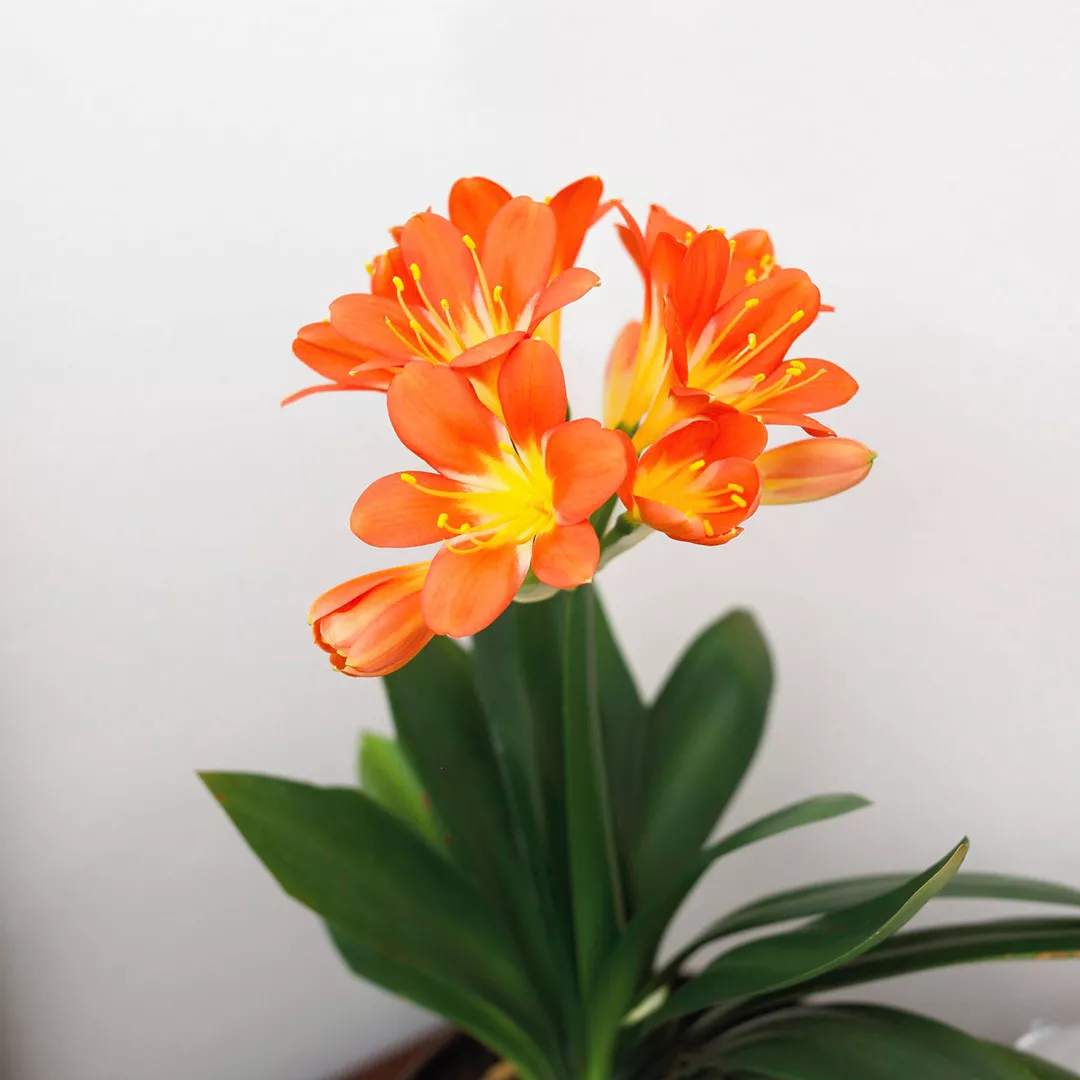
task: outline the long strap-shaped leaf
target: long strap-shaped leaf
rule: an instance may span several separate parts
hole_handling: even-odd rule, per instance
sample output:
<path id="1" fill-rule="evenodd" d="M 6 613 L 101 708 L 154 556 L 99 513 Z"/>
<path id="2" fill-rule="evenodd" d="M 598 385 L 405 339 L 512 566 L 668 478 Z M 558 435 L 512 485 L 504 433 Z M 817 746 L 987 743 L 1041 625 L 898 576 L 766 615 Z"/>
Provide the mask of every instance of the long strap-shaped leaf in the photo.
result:
<path id="1" fill-rule="evenodd" d="M 1047 960 L 1080 959 L 1080 918 L 1021 918 L 982 923 L 939 927 L 897 934 L 849 963 L 793 988 L 801 997 L 827 990 L 855 985 L 918 971 L 982 961 L 1029 959 Z"/>
<path id="2" fill-rule="evenodd" d="M 468 1032 L 501 1057 L 514 1063 L 523 1078 L 535 1080 L 551 1075 L 549 1063 L 529 1035 L 500 1009 L 481 997 L 464 990 L 457 980 L 444 981 L 401 962 L 372 947 L 360 944 L 339 927 L 328 925 L 331 938 L 348 967 L 357 975 L 438 1014 Z"/>
<path id="3" fill-rule="evenodd" d="M 231 773 L 206 773 L 203 779 L 251 847 L 286 891 L 371 952 L 398 968 L 404 967 L 489 1002 L 522 1029 L 556 1062 L 558 1053 L 544 1013 L 540 1011 L 517 949 L 498 918 L 470 882 L 411 828 L 356 789 L 324 788 L 266 776 Z"/>
<path id="4" fill-rule="evenodd" d="M 591 586 L 578 587 L 568 598 L 564 665 L 563 706 L 569 864 L 578 975 L 583 1000 L 588 1002 L 601 963 L 622 924 L 624 911 L 609 800 L 607 796 L 597 680 L 594 597 Z M 606 1077 L 612 1048 L 613 1031 L 598 1029 L 587 1007 L 585 1021 L 590 1040 L 585 1065 L 585 1077 Z"/>
<path id="5" fill-rule="evenodd" d="M 882 942 L 915 915 L 956 873 L 968 850 L 966 839 L 935 865 L 891 892 L 817 920 L 803 928 L 751 942 L 723 954 L 703 972 L 674 993 L 665 1006 L 652 1017 L 649 1026 L 715 1005 L 734 1001 L 800 983 L 846 963 Z"/>
<path id="6" fill-rule="evenodd" d="M 901 886 L 912 874 L 890 874 L 856 877 L 817 884 L 771 895 L 752 902 L 727 914 L 710 926 L 685 949 L 684 956 L 724 936 L 776 923 L 826 914 L 866 901 Z M 941 898 L 966 899 L 992 899 L 1046 903 L 1080 907 L 1080 889 L 1040 880 L 1007 875 L 962 871 L 941 891 Z"/>
<path id="7" fill-rule="evenodd" d="M 1008 1047 L 997 1047 L 997 1052 L 1002 1058 L 1026 1069 L 1038 1080 L 1080 1080 L 1077 1074 L 1057 1065 L 1030 1054 L 1024 1053 Z"/>
<path id="8" fill-rule="evenodd" d="M 640 838 L 635 865 L 635 900 L 642 906 L 667 893 L 672 879 L 692 865 L 746 772 L 761 739 L 772 680 L 770 660 L 765 643 L 752 618 L 746 612 L 735 612 L 706 629 L 691 645 L 674 668 L 649 715 L 650 732 Z"/>
<path id="9" fill-rule="evenodd" d="M 639 992 L 646 988 L 655 955 L 670 921 L 687 895 L 702 875 L 717 859 L 751 844 L 796 828 L 830 819 L 866 807 L 869 802 L 858 795 L 839 794 L 813 797 L 770 814 L 747 825 L 701 852 L 693 868 L 671 884 L 667 894 L 636 914 L 616 942 L 606 959 L 597 982 L 592 1005 L 595 1024 L 614 1027 L 620 1024 Z"/>
<path id="10" fill-rule="evenodd" d="M 366 731 L 361 738 L 358 773 L 363 790 L 382 806 L 414 827 L 439 850 L 445 850 L 430 803 L 411 765 L 405 757 L 395 740 Z"/>
<path id="11" fill-rule="evenodd" d="M 477 694 L 469 655 L 451 639 L 437 636 L 407 667 L 384 678 L 400 743 L 449 834 L 448 847 L 451 858 L 463 868 L 498 911 L 516 939 L 532 984 L 532 997 L 554 1018 L 561 1013 L 561 992 L 536 889 L 531 878 L 525 840 L 516 829 L 484 710 Z"/>
<path id="12" fill-rule="evenodd" d="M 860 1006 L 836 1006 L 792 1011 L 734 1033 L 732 1037 L 713 1046 L 712 1055 L 723 1076 L 744 1076 L 774 1080 L 1037 1080 L 1025 1061 L 1001 1054 L 998 1048 L 950 1027 L 898 1010 Z"/>

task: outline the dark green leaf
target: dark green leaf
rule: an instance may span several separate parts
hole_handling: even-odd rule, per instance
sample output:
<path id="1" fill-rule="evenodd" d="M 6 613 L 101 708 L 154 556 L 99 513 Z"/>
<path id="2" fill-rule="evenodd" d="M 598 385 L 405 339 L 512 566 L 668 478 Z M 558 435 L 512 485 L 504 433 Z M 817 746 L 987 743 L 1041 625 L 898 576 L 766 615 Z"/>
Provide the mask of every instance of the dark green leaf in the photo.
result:
<path id="1" fill-rule="evenodd" d="M 543 915 L 532 879 L 525 838 L 516 830 L 498 760 L 490 738 L 487 716 L 475 688 L 470 655 L 448 637 L 436 637 L 407 667 L 384 678 L 399 741 L 449 834 L 447 844 L 451 858 L 466 870 L 503 917 L 521 949 L 534 985 L 534 995 L 554 1017 L 561 1011 L 561 997 Z"/>
<path id="2" fill-rule="evenodd" d="M 373 947 L 360 944 L 339 927 L 328 924 L 329 935 L 349 968 L 357 975 L 438 1014 L 468 1032 L 502 1058 L 512 1061 L 523 1075 L 538 1079 L 552 1075 L 551 1067 L 540 1050 L 526 1032 L 502 1011 L 482 998 L 464 990 L 458 980 L 443 981 L 393 958 Z"/>
<path id="3" fill-rule="evenodd" d="M 1033 1075 L 1023 1062 L 1010 1061 L 993 1047 L 953 1028 L 909 1014 L 883 1008 L 856 1006 L 838 1006 L 794 1011 L 734 1032 L 730 1039 L 715 1046 L 716 1059 L 725 1075 L 746 1073 L 771 1080 L 1035 1080 Z"/>
<path id="4" fill-rule="evenodd" d="M 369 732 L 362 735 L 359 758 L 359 774 L 362 787 L 372 798 L 386 809 L 414 827 L 438 848 L 442 843 L 430 804 L 413 769 L 394 740 Z"/>
<path id="5" fill-rule="evenodd" d="M 801 996 L 933 968 L 983 961 L 1030 959 L 1051 960 L 1080 958 L 1080 918 L 1043 919 L 1039 918 L 1022 918 L 982 923 L 940 927 L 897 934 L 843 966 L 791 989 Z"/>
<path id="6" fill-rule="evenodd" d="M 728 914 L 709 927 L 696 941 L 693 948 L 697 948 L 723 936 L 775 923 L 824 914 L 854 905 L 894 889 L 909 878 L 911 874 L 892 874 L 849 878 L 817 884 L 769 896 L 753 902 Z M 1036 902 L 1080 906 L 1080 890 L 1040 880 L 988 873 L 960 872 L 941 892 L 941 898 L 963 899 L 970 898 Z"/>
<path id="7" fill-rule="evenodd" d="M 720 956 L 700 974 L 674 993 L 666 1005 L 652 1018 L 655 1023 L 717 1004 L 777 990 L 800 983 L 846 963 L 882 942 L 914 916 L 955 874 L 967 853 L 968 843 L 965 839 L 948 855 L 924 873 L 884 895 L 818 919 L 807 926 L 786 933 L 749 942 Z"/>
<path id="8" fill-rule="evenodd" d="M 518 951 L 499 918 L 467 880 L 412 829 L 360 791 L 350 788 L 321 788 L 276 778 L 246 774 L 208 773 L 202 777 L 249 844 L 286 891 L 357 942 L 395 964 L 456 986 L 493 1004 L 539 1041 L 545 1033 L 545 1018 L 537 1010 L 535 996 Z"/>
<path id="9" fill-rule="evenodd" d="M 704 631 L 681 658 L 651 710 L 647 781 L 635 873 L 635 897 L 642 905 L 666 893 L 672 878 L 692 864 L 738 786 L 756 750 L 763 731 L 772 678 L 768 650 L 753 620 L 746 612 L 735 612 Z"/>
<path id="10" fill-rule="evenodd" d="M 1080 1080 L 1077 1074 L 1055 1064 L 1046 1061 L 1041 1058 L 1006 1047 L 996 1047 L 998 1054 L 1010 1062 L 1027 1069 L 1036 1080 Z"/>
<path id="11" fill-rule="evenodd" d="M 591 586 L 582 586 L 569 595 L 565 647 L 563 699 L 565 762 L 570 875 L 579 981 L 584 990 L 591 985 L 599 964 L 615 936 L 623 914 L 605 776 L 597 678 L 594 595 Z"/>
<path id="12" fill-rule="evenodd" d="M 620 1021 L 647 978 L 664 933 L 686 895 L 715 860 L 748 845 L 795 828 L 829 819 L 868 806 L 868 801 L 857 795 L 837 794 L 810 798 L 751 823 L 701 852 L 694 867 L 671 885 L 667 894 L 636 914 L 619 938 L 606 959 L 597 985 L 595 1011 L 614 1022 Z M 679 965 L 677 961 L 669 966 L 673 971 Z"/>
<path id="13" fill-rule="evenodd" d="M 631 885 L 631 865 L 635 856 L 643 807 L 643 789 L 648 732 L 648 712 L 642 701 L 628 665 L 623 657 L 597 594 L 595 605 L 596 646 L 600 709 L 607 782 L 624 894 Z"/>

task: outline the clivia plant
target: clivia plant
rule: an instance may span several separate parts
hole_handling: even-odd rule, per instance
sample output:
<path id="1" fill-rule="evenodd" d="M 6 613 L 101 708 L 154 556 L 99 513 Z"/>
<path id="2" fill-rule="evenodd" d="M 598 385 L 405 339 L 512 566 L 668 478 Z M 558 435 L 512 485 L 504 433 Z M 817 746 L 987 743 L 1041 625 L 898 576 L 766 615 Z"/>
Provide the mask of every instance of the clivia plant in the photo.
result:
<path id="1" fill-rule="evenodd" d="M 604 201 L 600 179 L 588 176 L 541 203 L 475 177 L 452 186 L 448 216 L 421 211 L 392 233 L 394 245 L 369 265 L 370 291 L 335 299 L 328 319 L 301 328 L 293 351 L 326 380 L 285 400 L 325 391 L 384 391 L 389 421 L 403 445 L 423 462 L 371 482 L 352 509 L 352 531 L 374 547 L 437 546 L 431 558 L 352 579 L 319 596 L 309 612 L 315 640 L 340 673 L 384 678 L 397 737 L 363 736 L 357 787 L 327 788 L 254 774 L 206 773 L 203 780 L 283 889 L 319 915 L 353 972 L 442 1016 L 477 1039 L 523 1080 L 767 1080 L 1061 1080 L 1064 1070 L 917 1015 L 866 1005 L 820 1003 L 818 994 L 908 972 L 996 958 L 1077 956 L 1080 916 L 1025 917 L 905 931 L 904 926 L 934 896 L 995 898 L 1080 907 L 1080 891 L 1039 881 L 961 871 L 966 839 L 923 871 L 813 882 L 724 913 L 673 956 L 658 959 L 665 933 L 682 902 L 706 872 L 740 847 L 868 805 L 851 793 L 803 800 L 717 838 L 714 832 L 761 743 L 772 682 L 770 653 L 751 616 L 735 611 L 707 628 L 687 647 L 653 702 L 643 702 L 592 581 L 609 561 L 649 535 L 718 548 L 737 537 L 760 506 L 814 500 L 851 488 L 867 476 L 874 454 L 813 416 L 848 401 L 858 385 L 828 360 L 792 357 L 795 343 L 825 308 L 805 271 L 778 266 L 768 233 L 697 230 L 654 205 L 643 230 L 620 200 Z M 559 353 L 561 312 L 600 282 L 576 262 L 586 231 L 609 213 L 644 280 L 643 314 L 619 334 L 607 366 L 604 420 L 570 417 Z M 769 447 L 772 436 L 801 429 L 807 437 Z"/>

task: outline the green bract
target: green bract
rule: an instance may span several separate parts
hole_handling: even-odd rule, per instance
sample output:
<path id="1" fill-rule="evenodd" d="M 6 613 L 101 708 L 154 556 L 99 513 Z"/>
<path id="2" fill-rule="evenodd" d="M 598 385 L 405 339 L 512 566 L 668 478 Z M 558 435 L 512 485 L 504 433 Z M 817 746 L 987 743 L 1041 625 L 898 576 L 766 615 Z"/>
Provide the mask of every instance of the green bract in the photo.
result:
<path id="1" fill-rule="evenodd" d="M 657 966 L 657 952 L 670 921 L 693 886 L 725 854 L 775 834 L 861 808 L 867 801 L 849 794 L 823 796 L 786 807 L 717 841 L 709 841 L 761 742 L 772 678 L 768 649 L 751 617 L 737 612 L 708 627 L 687 649 L 651 707 L 642 702 L 591 585 L 534 604 L 516 604 L 467 648 L 438 637 L 408 667 L 386 678 L 398 741 L 365 735 L 360 755 L 361 788 L 323 788 L 257 775 L 210 773 L 203 777 L 243 835 L 288 893 L 323 917 L 347 965 L 359 975 L 446 1017 L 515 1065 L 523 1080 L 639 1080 L 700 1077 L 741 1080 L 1062 1080 L 1063 1070 L 919 1017 L 889 1009 L 815 1004 L 817 992 L 945 965 L 994 959 L 1080 955 L 1080 916 L 1030 917 L 905 932 L 904 925 L 932 897 L 980 897 L 1080 907 L 1080 891 L 1014 877 L 957 873 L 968 848 L 964 839 L 925 871 L 818 883 L 761 899 L 721 916 L 667 966 Z M 699 948 L 721 941 L 724 950 L 707 965 L 693 964 Z"/>

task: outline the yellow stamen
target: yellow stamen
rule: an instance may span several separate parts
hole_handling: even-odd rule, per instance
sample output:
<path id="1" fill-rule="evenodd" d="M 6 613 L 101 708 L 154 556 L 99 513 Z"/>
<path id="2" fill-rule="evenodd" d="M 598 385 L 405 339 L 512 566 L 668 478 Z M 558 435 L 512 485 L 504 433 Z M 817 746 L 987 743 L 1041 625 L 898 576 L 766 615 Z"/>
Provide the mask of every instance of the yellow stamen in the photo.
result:
<path id="1" fill-rule="evenodd" d="M 684 235 L 684 241 L 687 245 L 691 244 L 694 238 L 694 234 L 692 230 L 687 230 Z"/>
<path id="2" fill-rule="evenodd" d="M 496 313 L 491 291 L 488 284 L 481 262 L 476 252 L 476 244 L 469 235 L 465 234 L 462 238 L 472 257 L 485 306 L 494 328 L 496 321 Z"/>
<path id="3" fill-rule="evenodd" d="M 730 496 L 732 502 L 737 506 L 741 508 L 745 508 L 748 505 L 746 500 L 737 494 L 733 493 Z"/>
<path id="4" fill-rule="evenodd" d="M 418 320 L 411 319 L 409 325 L 417 340 L 419 353 L 434 364 L 439 364 L 447 359 L 442 353 L 442 349 L 432 336 L 424 329 Z M 439 350 L 440 356 L 436 356 L 432 349 Z"/>
<path id="5" fill-rule="evenodd" d="M 744 280 L 746 285 L 751 285 L 756 283 L 758 279 L 755 271 L 751 268 L 748 268 L 745 273 Z"/>
<path id="6" fill-rule="evenodd" d="M 365 264 L 365 268 L 369 276 L 374 276 L 375 270 L 374 264 L 372 262 L 368 262 Z"/>
<path id="7" fill-rule="evenodd" d="M 728 238 L 729 250 L 729 254 L 734 254 L 736 249 L 736 241 L 732 238 Z"/>
<path id="8" fill-rule="evenodd" d="M 745 490 L 743 486 L 733 482 L 729 482 L 727 486 L 729 491 L 733 491 L 739 494 L 744 494 Z"/>
<path id="9" fill-rule="evenodd" d="M 705 534 L 710 538 L 715 535 L 713 526 L 711 524 L 708 519 L 702 519 L 702 523 Z"/>
<path id="10" fill-rule="evenodd" d="M 700 459 L 695 461 L 689 465 L 689 469 L 692 473 L 698 471 L 705 467 L 706 463 L 704 459 Z"/>
<path id="11" fill-rule="evenodd" d="M 410 265 L 410 272 L 415 282 L 419 282 L 421 277 L 421 272 L 419 266 L 415 262 Z"/>
<path id="12" fill-rule="evenodd" d="M 403 473 L 399 475 L 402 481 L 415 486 L 419 486 L 415 476 L 408 473 Z"/>

